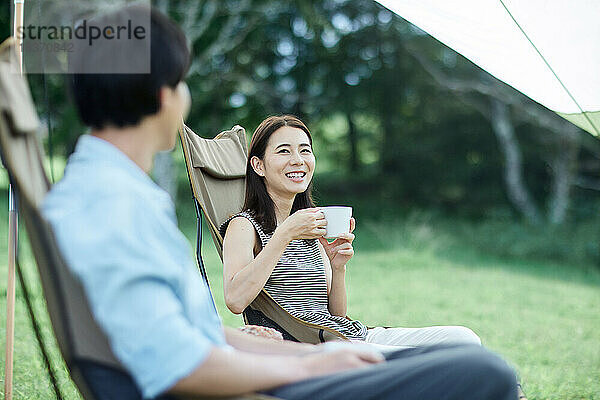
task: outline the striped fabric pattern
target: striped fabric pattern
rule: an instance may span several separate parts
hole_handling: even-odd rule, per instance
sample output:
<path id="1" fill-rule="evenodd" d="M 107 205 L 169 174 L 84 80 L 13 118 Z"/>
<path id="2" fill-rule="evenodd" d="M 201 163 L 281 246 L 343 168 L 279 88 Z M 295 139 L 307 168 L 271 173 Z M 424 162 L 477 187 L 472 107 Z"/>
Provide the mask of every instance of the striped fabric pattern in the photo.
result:
<path id="1" fill-rule="evenodd" d="M 336 330 L 351 339 L 365 340 L 367 329 L 362 323 L 338 316 L 331 315 L 328 309 L 327 283 L 324 264 L 322 259 L 317 239 L 311 240 L 293 240 L 288 245 L 265 285 L 264 290 L 282 307 L 290 314 L 306 322 L 321 325 Z M 221 228 L 221 232 L 225 231 L 230 220 L 236 217 L 244 217 L 250 221 L 259 235 L 262 247 L 266 245 L 272 237 L 272 233 L 266 233 L 261 226 L 248 211 L 233 216 L 226 221 Z"/>

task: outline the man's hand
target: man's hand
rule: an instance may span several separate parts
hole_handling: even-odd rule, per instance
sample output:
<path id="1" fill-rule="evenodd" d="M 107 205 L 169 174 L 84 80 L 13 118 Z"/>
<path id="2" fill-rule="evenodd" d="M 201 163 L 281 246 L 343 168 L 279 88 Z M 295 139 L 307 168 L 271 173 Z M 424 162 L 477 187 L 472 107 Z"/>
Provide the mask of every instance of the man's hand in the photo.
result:
<path id="1" fill-rule="evenodd" d="M 337 347 L 333 350 L 310 354 L 303 357 L 304 365 L 311 377 L 322 375 L 358 368 L 363 368 L 386 360 L 381 353 L 373 350 L 352 348 L 353 344 L 347 344 L 349 345 Z"/>
<path id="2" fill-rule="evenodd" d="M 363 368 L 385 360 L 380 354 L 366 349 L 354 349 L 352 343 L 339 343 L 314 346 L 309 344 L 305 355 L 277 355 L 218 347 L 213 347 L 208 355 L 204 360 L 192 373 L 178 381 L 168 392 L 175 394 L 189 394 L 213 396 L 228 396 L 268 389 L 287 384 L 301 380 L 357 368 Z M 278 342 L 251 337 L 252 339 L 278 346 Z M 240 337 L 249 335 L 238 332 L 232 336 Z M 299 346 L 299 343 L 290 343 Z"/>

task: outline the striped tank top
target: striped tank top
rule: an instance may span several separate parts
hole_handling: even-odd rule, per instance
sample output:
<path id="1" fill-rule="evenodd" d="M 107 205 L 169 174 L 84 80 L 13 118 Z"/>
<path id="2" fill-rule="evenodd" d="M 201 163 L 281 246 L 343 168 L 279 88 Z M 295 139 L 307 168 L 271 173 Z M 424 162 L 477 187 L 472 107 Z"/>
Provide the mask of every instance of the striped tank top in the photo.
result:
<path id="1" fill-rule="evenodd" d="M 342 317 L 331 315 L 328 309 L 328 302 L 327 285 L 325 269 L 317 239 L 307 240 L 292 240 L 288 245 L 266 283 L 264 289 L 280 306 L 293 316 L 307 322 L 324 326 L 336 330 L 351 339 L 365 340 L 367 329 L 362 323 Z M 262 247 L 266 246 L 272 236 L 272 233 L 266 233 L 262 227 L 249 212 L 242 212 L 231 217 L 221 226 L 221 233 L 225 231 L 230 220 L 236 217 L 244 217 L 250 221 L 259 235 Z"/>

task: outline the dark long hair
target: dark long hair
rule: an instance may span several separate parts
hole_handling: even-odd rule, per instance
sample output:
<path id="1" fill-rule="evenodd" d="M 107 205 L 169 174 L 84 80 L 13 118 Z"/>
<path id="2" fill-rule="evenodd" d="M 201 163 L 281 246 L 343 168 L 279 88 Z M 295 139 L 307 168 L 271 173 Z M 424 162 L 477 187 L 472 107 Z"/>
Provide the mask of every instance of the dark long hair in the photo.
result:
<path id="1" fill-rule="evenodd" d="M 273 232 L 277 224 L 275 212 L 275 206 L 267 191 L 264 179 L 255 172 L 251 164 L 251 159 L 255 156 L 263 160 L 268 142 L 273 133 L 282 127 L 287 126 L 300 129 L 306 133 L 312 147 L 312 138 L 308 129 L 304 123 L 296 117 L 291 115 L 284 115 L 280 116 L 271 116 L 262 121 L 253 134 L 250 145 L 246 169 L 246 176 L 245 199 L 243 209 L 251 212 L 256 220 L 262 225 L 266 232 Z M 314 203 L 312 197 L 312 179 L 307 188 L 304 192 L 297 194 L 293 202 L 291 214 L 300 209 L 314 207 Z"/>

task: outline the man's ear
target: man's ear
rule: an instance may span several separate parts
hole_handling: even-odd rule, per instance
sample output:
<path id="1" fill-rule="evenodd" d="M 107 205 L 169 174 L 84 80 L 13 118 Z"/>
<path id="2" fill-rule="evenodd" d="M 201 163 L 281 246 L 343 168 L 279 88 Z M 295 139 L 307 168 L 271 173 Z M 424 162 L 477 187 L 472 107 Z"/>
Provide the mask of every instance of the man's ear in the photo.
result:
<path id="1" fill-rule="evenodd" d="M 264 165 L 262 160 L 256 156 L 254 156 L 250 159 L 250 163 L 253 169 L 259 176 L 264 177 Z"/>
<path id="2" fill-rule="evenodd" d="M 165 105 L 166 104 L 164 103 L 169 101 L 169 96 L 170 94 L 167 86 L 163 86 L 158 89 L 158 111 L 161 111 Z"/>

